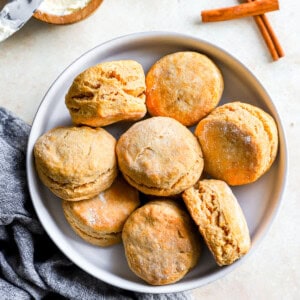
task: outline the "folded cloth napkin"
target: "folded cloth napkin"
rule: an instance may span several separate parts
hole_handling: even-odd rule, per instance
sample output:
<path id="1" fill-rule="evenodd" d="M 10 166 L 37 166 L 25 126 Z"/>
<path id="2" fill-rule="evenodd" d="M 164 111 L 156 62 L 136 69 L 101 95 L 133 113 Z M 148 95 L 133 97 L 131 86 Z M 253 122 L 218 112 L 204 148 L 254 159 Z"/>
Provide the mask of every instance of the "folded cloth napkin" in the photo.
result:
<path id="1" fill-rule="evenodd" d="M 91 276 L 76 266 L 61 253 L 44 231 L 35 214 L 27 187 L 25 162 L 27 141 L 30 130 L 30 126 L 25 123 L 4 108 L 0 108 L 0 299 L 70 299 L 139 299 L 143 300 L 192 299 L 190 292 L 170 294 L 143 294 L 126 291 L 109 285 Z"/>

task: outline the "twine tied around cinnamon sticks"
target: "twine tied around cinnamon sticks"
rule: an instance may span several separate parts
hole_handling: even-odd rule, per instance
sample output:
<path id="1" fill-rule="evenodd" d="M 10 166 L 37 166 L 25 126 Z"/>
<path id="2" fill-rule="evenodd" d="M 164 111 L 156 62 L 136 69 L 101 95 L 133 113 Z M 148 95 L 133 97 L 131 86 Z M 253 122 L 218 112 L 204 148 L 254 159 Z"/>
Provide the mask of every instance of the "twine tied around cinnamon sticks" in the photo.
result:
<path id="1" fill-rule="evenodd" d="M 278 0 L 247 0 L 248 3 L 243 3 L 235 6 L 210 10 L 206 10 L 201 12 L 202 22 L 210 22 L 223 21 L 246 17 L 253 16 L 256 23 L 259 29 L 272 57 L 275 61 L 284 56 L 284 52 L 276 35 L 265 13 L 272 11 L 279 10 L 279 5 Z"/>

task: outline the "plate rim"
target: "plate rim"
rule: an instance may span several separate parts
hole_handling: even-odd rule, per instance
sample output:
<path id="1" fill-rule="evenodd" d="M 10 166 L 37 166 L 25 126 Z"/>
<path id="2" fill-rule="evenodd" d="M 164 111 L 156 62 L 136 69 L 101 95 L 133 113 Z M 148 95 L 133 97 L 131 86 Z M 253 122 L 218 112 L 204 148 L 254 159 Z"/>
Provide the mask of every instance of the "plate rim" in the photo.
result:
<path id="1" fill-rule="evenodd" d="M 223 277 L 238 267 L 255 252 L 257 248 L 268 233 L 277 216 L 282 204 L 282 199 L 286 186 L 288 167 L 288 161 L 286 137 L 281 119 L 271 98 L 265 88 L 261 83 L 247 67 L 236 58 L 225 50 L 207 41 L 188 34 L 166 31 L 139 32 L 123 35 L 109 40 L 99 44 L 83 53 L 74 60 L 67 66 L 63 70 L 55 79 L 50 86 L 42 99 L 34 116 L 28 139 L 26 154 L 26 171 L 28 187 L 30 196 L 34 209 L 39 220 L 46 233 L 62 253 L 76 265 L 80 268 L 94 277 L 102 281 L 120 288 L 136 292 L 157 294 L 160 293 L 167 293 L 180 292 L 197 288 Z M 31 174 L 33 161 L 33 157 L 32 152 L 34 143 L 32 143 L 34 126 L 40 111 L 45 103 L 48 95 L 56 84 L 67 71 L 83 57 L 98 49 L 114 43 L 132 43 L 132 41 L 142 40 L 146 38 L 148 39 L 161 38 L 179 39 L 196 43 L 200 46 L 204 46 L 212 48 L 221 53 L 236 64 L 246 72 L 256 83 L 268 98 L 268 107 L 276 121 L 280 138 L 279 146 L 281 159 L 279 162 L 283 170 L 282 179 L 282 184 L 278 194 L 278 199 L 268 220 L 248 254 L 230 266 L 223 267 L 219 271 L 199 279 L 194 279 L 189 282 L 178 282 L 170 285 L 158 286 L 142 286 L 138 283 L 132 282 L 126 279 L 119 279 L 119 284 L 114 284 L 114 276 L 110 276 L 106 270 L 101 278 L 95 275 L 90 268 L 81 265 L 77 258 L 73 256 L 57 243 L 53 232 L 49 230 L 42 219 L 42 214 L 38 207 L 38 203 L 35 200 Z"/>

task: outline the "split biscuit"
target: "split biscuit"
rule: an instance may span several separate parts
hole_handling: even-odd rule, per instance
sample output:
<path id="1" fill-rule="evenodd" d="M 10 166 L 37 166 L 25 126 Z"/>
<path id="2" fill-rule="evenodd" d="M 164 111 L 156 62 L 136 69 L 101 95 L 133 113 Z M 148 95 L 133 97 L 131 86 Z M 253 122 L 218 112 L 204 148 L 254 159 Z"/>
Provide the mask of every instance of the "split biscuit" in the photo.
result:
<path id="1" fill-rule="evenodd" d="M 192 187 L 183 192 L 183 199 L 193 219 L 197 225 L 208 247 L 212 253 L 218 265 L 222 266 L 231 264 L 249 251 L 251 244 L 249 232 L 245 218 L 241 209 L 236 199 L 229 186 L 223 181 L 210 179 L 212 180 L 203 180 L 198 182 Z"/>
<path id="2" fill-rule="evenodd" d="M 121 236 L 123 227 L 125 222 L 129 216 L 140 204 L 138 191 L 129 185 L 122 177 L 118 177 L 114 182 L 112 186 L 95 197 L 91 199 L 73 202 L 69 201 L 63 201 L 63 211 L 68 222 L 76 233 L 84 240 L 92 244 L 104 247 L 113 245 L 121 242 Z"/>
<path id="3" fill-rule="evenodd" d="M 184 51 L 170 54 L 163 57 L 152 66 L 146 76 L 146 103 L 149 113 L 153 116 L 166 116 L 174 118 L 184 125 L 189 126 L 194 125 L 214 109 L 218 104 L 221 98 L 223 92 L 224 86 L 223 78 L 221 72 L 214 62 L 206 56 L 196 52 Z"/>
<path id="4" fill-rule="evenodd" d="M 91 198 L 109 187 L 114 180 L 117 174 L 117 165 L 115 151 L 116 139 L 105 130 L 101 128 L 77 127 L 58 127 L 47 132 L 36 141 L 34 148 L 35 163 L 38 174 L 42 182 L 57 196 L 65 200 L 74 201 Z"/>
<path id="5" fill-rule="evenodd" d="M 136 123 L 127 130 L 120 138 L 117 143 L 116 149 L 119 167 L 125 178 L 129 183 L 140 191 L 146 194 L 160 196 L 168 196 L 178 194 L 195 183 L 199 178 L 203 169 L 203 161 L 201 149 L 196 137 L 184 126 L 174 119 L 166 117 L 154 117 Z"/>
<path id="6" fill-rule="evenodd" d="M 141 119 L 145 115 L 147 111 L 145 103 L 145 76 L 143 68 L 138 62 L 131 60 L 122 60 L 120 61 L 104 62 L 89 68 L 77 76 L 74 80 L 65 98 L 66 105 L 69 110 L 72 120 L 75 125 L 86 125 L 94 127 L 103 126 L 124 120 L 136 120 Z"/>
<path id="7" fill-rule="evenodd" d="M 164 199 L 163 201 L 158 200 L 149 202 L 131 214 L 124 226 L 122 236 L 127 261 L 130 268 L 136 275 L 151 285 L 164 285 L 176 282 L 181 279 L 196 265 L 200 255 L 200 236 L 190 216 L 174 201 Z"/>
<path id="8" fill-rule="evenodd" d="M 230 185 L 240 185 L 250 183 L 255 181 L 259 178 L 270 168 L 276 157 L 278 145 L 278 134 L 276 124 L 273 118 L 267 113 L 259 108 L 249 104 L 238 102 L 232 102 L 216 108 L 211 114 L 199 122 L 196 128 L 195 133 L 199 140 L 203 153 L 205 165 L 205 171 L 214 178 L 226 181 Z"/>

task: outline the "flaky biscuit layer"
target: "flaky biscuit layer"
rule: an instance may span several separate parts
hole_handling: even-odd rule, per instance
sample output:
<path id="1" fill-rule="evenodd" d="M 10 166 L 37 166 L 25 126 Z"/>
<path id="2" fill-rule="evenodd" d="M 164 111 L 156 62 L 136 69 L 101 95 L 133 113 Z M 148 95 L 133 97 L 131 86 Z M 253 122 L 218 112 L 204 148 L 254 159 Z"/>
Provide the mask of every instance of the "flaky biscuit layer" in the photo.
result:
<path id="1" fill-rule="evenodd" d="M 115 151 L 116 139 L 102 128 L 76 127 L 58 127 L 47 132 L 36 141 L 34 148 L 34 152 L 36 168 L 40 178 L 45 185 L 55 194 L 62 199 L 74 201 L 91 198 L 110 186 L 117 174 L 117 165 Z"/>
<path id="2" fill-rule="evenodd" d="M 138 62 L 131 60 L 121 60 L 123 61 L 104 62 L 89 68 L 77 76 L 74 80 L 65 98 L 66 105 L 69 110 L 73 123 L 78 125 L 88 125 L 94 127 L 104 126 L 113 123 L 123 120 L 136 120 L 140 119 L 146 114 L 145 95 L 145 75 L 142 67 Z"/>
<path id="3" fill-rule="evenodd" d="M 129 216 L 140 204 L 138 191 L 129 185 L 122 177 L 118 177 L 110 187 L 95 197 L 91 199 L 73 202 L 69 201 L 63 201 L 63 209 L 67 220 L 75 232 L 85 240 L 93 244 L 101 246 L 109 246 L 121 242 L 121 234 L 125 222 Z"/>
<path id="4" fill-rule="evenodd" d="M 182 195 L 185 203 L 193 219 L 197 225 L 208 247 L 212 253 L 218 265 L 229 265 L 244 255 L 249 251 L 251 244 L 249 232 L 245 218 L 241 209 L 234 195 L 228 185 L 223 181 L 210 179 L 212 180 L 203 180 L 198 182 L 192 187 L 184 191 Z"/>

